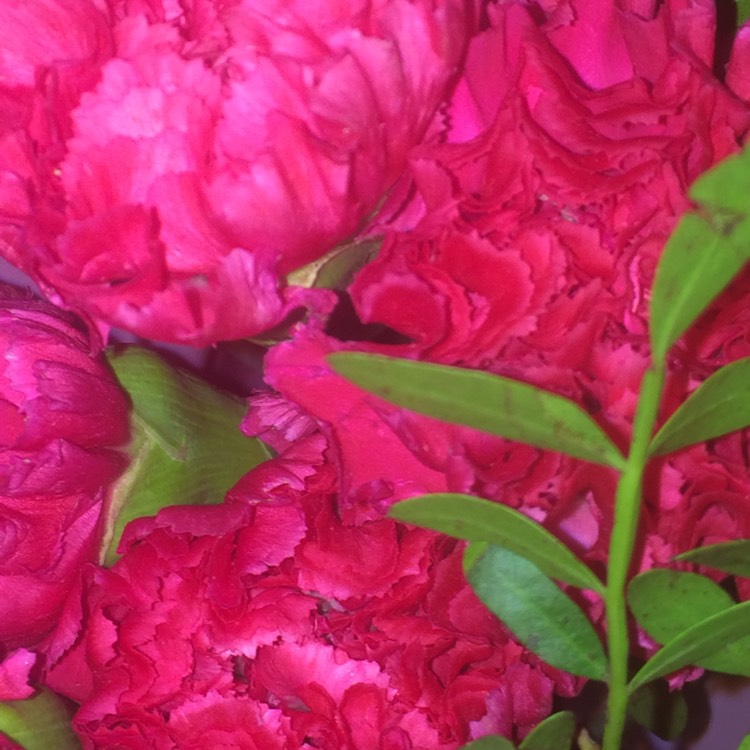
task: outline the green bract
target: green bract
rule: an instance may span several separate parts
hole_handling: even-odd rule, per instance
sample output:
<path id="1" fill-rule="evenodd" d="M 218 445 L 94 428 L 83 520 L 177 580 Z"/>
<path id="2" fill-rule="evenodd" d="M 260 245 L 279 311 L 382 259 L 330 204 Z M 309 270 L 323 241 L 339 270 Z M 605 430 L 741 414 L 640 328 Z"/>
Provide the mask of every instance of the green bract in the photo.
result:
<path id="1" fill-rule="evenodd" d="M 181 504 L 205 504 L 222 502 L 226 491 L 252 468 L 270 457 L 270 452 L 260 440 L 248 438 L 241 433 L 240 424 L 245 412 L 244 402 L 216 389 L 184 370 L 172 367 L 162 358 L 148 350 L 129 347 L 123 351 L 110 351 L 109 360 L 120 382 L 132 400 L 132 434 L 130 467 L 117 483 L 108 523 L 104 560 L 111 564 L 116 558 L 116 549 L 122 532 L 127 522 L 137 517 L 153 515 L 162 507 Z"/>
<path id="2" fill-rule="evenodd" d="M 49 690 L 42 690 L 30 699 L 0 703 L 0 731 L 26 750 L 80 750 L 81 746 L 76 735 L 71 728 L 71 716 L 62 699 Z"/>

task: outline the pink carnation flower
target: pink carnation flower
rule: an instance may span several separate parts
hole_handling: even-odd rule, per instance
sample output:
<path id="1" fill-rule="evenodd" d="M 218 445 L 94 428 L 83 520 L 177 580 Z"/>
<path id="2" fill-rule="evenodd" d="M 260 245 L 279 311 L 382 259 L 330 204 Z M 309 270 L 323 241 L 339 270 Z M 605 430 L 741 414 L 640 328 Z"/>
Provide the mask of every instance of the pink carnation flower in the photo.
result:
<path id="1" fill-rule="evenodd" d="M 284 286 L 283 277 L 357 232 L 403 170 L 408 150 L 422 138 L 456 70 L 474 15 L 467 0 L 392 0 L 376 3 L 285 2 L 261 3 L 254 0 L 194 3 L 113 3 L 112 54 L 86 92 L 39 113 L 52 133 L 59 129 L 51 158 L 26 168 L 27 206 L 23 206 L 24 182 L 7 195 L 3 222 L 16 226 L 16 241 L 2 252 L 35 277 L 48 292 L 104 325 L 117 325 L 149 338 L 200 344 L 252 335 L 276 324 L 300 304 L 326 308 L 328 297 Z M 16 62 L 29 80 L 56 69 L 58 40 L 44 56 L 22 49 Z M 27 152 L 34 149 L 40 137 L 29 118 L 18 117 Z M 0 148 L 0 168 L 16 174 L 15 151 Z M 50 12 L 41 0 L 34 0 L 27 15 L 45 20 Z"/>
<path id="2" fill-rule="evenodd" d="M 81 704 L 73 723 L 86 748 L 127 747 L 198 748 L 211 742 L 262 750 L 315 747 L 330 750 L 368 750 L 380 746 L 402 750 L 454 750 L 472 738 L 497 731 L 518 739 L 549 712 L 554 691 L 569 695 L 578 689 L 578 681 L 545 666 L 512 640 L 473 594 L 461 573 L 461 548 L 452 539 L 383 519 L 348 525 L 337 516 L 335 471 L 323 458 L 326 442 L 312 430 L 289 442 L 298 425 L 291 418 L 276 436 L 281 455 L 252 471 L 231 491 L 224 506 L 170 508 L 129 525 L 122 546 L 123 557 L 109 570 L 91 568 L 82 611 L 74 604 L 66 614 L 46 682 Z M 277 412 L 284 404 L 263 397 L 259 410 Z"/>

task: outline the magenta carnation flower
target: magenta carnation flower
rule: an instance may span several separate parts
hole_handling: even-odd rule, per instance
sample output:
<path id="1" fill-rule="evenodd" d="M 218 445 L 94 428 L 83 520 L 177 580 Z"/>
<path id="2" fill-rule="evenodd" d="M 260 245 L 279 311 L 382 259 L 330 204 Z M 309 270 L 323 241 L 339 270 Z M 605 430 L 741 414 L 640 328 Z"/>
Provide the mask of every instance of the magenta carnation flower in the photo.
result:
<path id="1" fill-rule="evenodd" d="M 115 47 L 84 94 L 45 102 L 41 90 L 3 91 L 18 106 L 10 145 L 0 145 L 0 168 L 16 176 L 4 195 L 0 186 L 0 222 L 13 237 L 3 253 L 35 277 L 48 292 L 103 325 L 116 325 L 154 339 L 203 344 L 255 334 L 279 322 L 296 306 L 316 303 L 302 289 L 284 288 L 284 275 L 315 259 L 359 230 L 401 173 L 409 149 L 422 138 L 457 68 L 474 14 L 467 0 L 391 0 L 375 3 L 231 1 L 181 4 L 112 2 L 115 21 L 100 48 Z M 79 48 L 41 55 L 23 48 L 8 64 L 40 79 L 59 66 L 59 57 L 93 56 Z M 34 0 L 26 22 L 44 21 L 52 10 Z M 31 157 L 45 139 L 45 160 Z M 36 106 L 45 132 L 30 112 Z"/>
<path id="2" fill-rule="evenodd" d="M 35 645 L 52 628 L 83 564 L 96 558 L 100 537 L 102 512 L 112 483 L 125 466 L 126 457 L 119 449 L 129 440 L 128 401 L 103 361 L 90 355 L 90 341 L 69 319 L 47 303 L 18 298 L 9 287 L 0 287 L 0 521 L 0 656 L 8 649 Z"/>
<path id="3" fill-rule="evenodd" d="M 257 399 L 246 428 L 266 427 L 281 455 L 246 474 L 219 507 L 175 506 L 131 523 L 124 534 L 121 559 L 109 570 L 90 567 L 82 611 L 78 600 L 65 615 L 54 650 L 63 657 L 50 665 L 46 683 L 81 704 L 73 722 L 85 748 L 200 748 L 224 745 L 262 750 L 331 749 L 455 750 L 470 739 L 493 732 L 521 738 L 550 711 L 553 693 L 573 694 L 581 681 L 553 670 L 512 640 L 472 592 L 461 571 L 462 547 L 454 540 L 383 517 L 357 524 L 343 520 L 337 506 L 337 481 L 333 465 L 324 459 L 329 447 L 313 422 L 280 400 L 267 396 Z"/>

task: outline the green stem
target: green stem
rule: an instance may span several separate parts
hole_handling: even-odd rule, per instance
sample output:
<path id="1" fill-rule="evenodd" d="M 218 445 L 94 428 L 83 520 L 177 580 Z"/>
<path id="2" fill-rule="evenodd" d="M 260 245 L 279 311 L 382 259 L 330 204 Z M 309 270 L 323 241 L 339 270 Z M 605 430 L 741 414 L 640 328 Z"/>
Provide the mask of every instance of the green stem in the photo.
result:
<path id="1" fill-rule="evenodd" d="M 648 458 L 648 448 L 657 416 L 664 379 L 664 365 L 660 363 L 654 365 L 644 374 L 634 421 L 630 453 L 616 490 L 614 521 L 609 551 L 607 589 L 605 597 L 609 659 L 609 690 L 607 714 L 602 750 L 621 750 L 621 741 L 626 719 L 629 645 L 627 610 L 625 592 L 639 520 L 643 475 Z"/>

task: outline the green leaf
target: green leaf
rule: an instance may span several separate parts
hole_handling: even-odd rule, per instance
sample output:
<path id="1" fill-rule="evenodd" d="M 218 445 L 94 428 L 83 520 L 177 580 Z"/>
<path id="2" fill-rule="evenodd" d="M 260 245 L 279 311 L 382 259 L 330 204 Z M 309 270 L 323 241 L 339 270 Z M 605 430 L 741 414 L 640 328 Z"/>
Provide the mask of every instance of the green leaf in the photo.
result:
<path id="1" fill-rule="evenodd" d="M 687 723 L 688 710 L 684 695 L 678 691 L 671 691 L 665 681 L 647 683 L 634 693 L 628 704 L 628 712 L 632 719 L 646 728 L 652 733 L 664 740 L 673 740 L 680 736 L 683 732 Z"/>
<path id="2" fill-rule="evenodd" d="M 488 542 L 479 541 L 469 543 L 464 550 L 462 564 L 464 575 L 468 578 L 469 572 L 479 558 L 486 552 L 490 545 Z"/>
<path id="3" fill-rule="evenodd" d="M 726 158 L 711 169 L 703 173 L 690 187 L 689 194 L 693 201 L 702 206 L 725 221 L 735 217 L 745 216 L 750 212 L 747 197 L 750 192 L 750 149 L 745 148 L 742 152 Z"/>
<path id="4" fill-rule="evenodd" d="M 448 422 L 464 425 L 496 435 L 605 465 L 622 468 L 625 461 L 621 453 L 589 415 L 572 401 L 522 382 L 484 372 L 382 356 L 357 353 L 339 353 L 328 356 L 328 360 L 334 370 L 361 387 L 399 406 Z"/>
<path id="5" fill-rule="evenodd" d="M 245 402 L 214 388 L 186 371 L 172 367 L 154 352 L 129 346 L 125 350 L 109 352 L 109 360 L 121 384 L 132 400 L 130 466 L 117 483 L 107 524 L 103 559 L 109 565 L 117 559 L 116 550 L 124 526 L 134 518 L 154 514 L 162 507 L 179 504 L 209 504 L 223 501 L 225 493 L 249 470 L 270 457 L 270 452 L 261 441 L 244 437 L 239 428 L 245 412 Z"/>
<path id="6" fill-rule="evenodd" d="M 462 746 L 461 750 L 516 750 L 515 745 L 504 737 L 498 735 L 496 736 L 486 736 Z"/>
<path id="7" fill-rule="evenodd" d="M 711 616 L 727 610 L 734 605 L 734 601 L 721 587 L 702 575 L 665 569 L 654 569 L 635 577 L 630 585 L 628 593 L 629 602 L 634 615 L 650 636 L 660 643 L 667 643 L 689 628 Z M 750 676 L 750 634 L 725 644 L 720 651 L 697 660 L 695 664 L 709 670 L 738 675 Z"/>
<path id="8" fill-rule="evenodd" d="M 473 541 L 487 541 L 510 550 L 534 563 L 542 572 L 551 577 L 579 587 L 604 593 L 605 588 L 596 576 L 561 542 L 541 525 L 519 512 L 499 503 L 463 494 L 434 493 L 400 502 L 391 507 L 388 515 L 401 521 L 425 527 L 462 539 Z"/>
<path id="9" fill-rule="evenodd" d="M 676 556 L 674 560 L 694 563 L 704 565 L 736 576 L 750 577 L 750 540 L 744 539 L 710 545 L 694 549 Z"/>
<path id="10" fill-rule="evenodd" d="M 697 574 L 663 568 L 650 570 L 634 577 L 628 588 L 628 602 L 636 619 L 649 634 L 660 643 L 665 643 L 700 621 L 732 606 L 734 602 L 724 590 L 708 578 Z"/>
<path id="11" fill-rule="evenodd" d="M 27 750 L 80 750 L 81 746 L 76 735 L 71 728 L 71 717 L 62 700 L 54 693 L 45 689 L 29 699 L 0 703 L 0 731 L 16 743 Z"/>
<path id="12" fill-rule="evenodd" d="M 308 288 L 320 288 L 343 289 L 348 285 L 359 270 L 377 256 L 383 239 L 364 239 L 337 246 L 323 256 L 288 274 L 286 280 L 289 285 L 301 286 Z"/>
<path id="13" fill-rule="evenodd" d="M 637 689 L 648 682 L 678 670 L 687 665 L 696 664 L 726 647 L 727 643 L 735 641 L 748 633 L 750 629 L 750 602 L 743 602 L 705 619 L 684 631 L 664 645 L 639 671 L 630 682 L 628 690 L 631 694 Z"/>
<path id="14" fill-rule="evenodd" d="M 575 716 L 569 711 L 563 711 L 552 714 L 535 727 L 530 734 L 525 737 L 520 746 L 519 750 L 567 750 L 573 742 L 576 726 Z"/>
<path id="15" fill-rule="evenodd" d="M 750 19 L 750 0 L 736 0 L 737 14 L 736 24 L 738 28 Z"/>
<path id="16" fill-rule="evenodd" d="M 650 444 L 649 452 L 652 456 L 669 453 L 689 445 L 702 442 L 743 428 L 750 425 L 750 358 L 745 358 L 719 369 L 694 391 L 661 428 Z"/>
<path id="17" fill-rule="evenodd" d="M 738 750 L 750 750 L 750 733 L 743 738 L 743 739 L 737 749 Z"/>
<path id="18" fill-rule="evenodd" d="M 650 319 L 652 354 L 655 360 L 661 360 L 672 345 L 739 271 L 750 256 L 750 220 L 748 216 L 747 192 L 750 187 L 750 150 L 731 157 L 700 177 L 691 187 L 690 196 L 705 208 L 702 216 L 695 212 L 684 215 L 666 245 L 657 268 L 651 298 Z"/>
<path id="19" fill-rule="evenodd" d="M 604 681 L 607 671 L 607 661 L 600 641 L 591 624 L 577 605 L 531 562 L 507 549 L 490 544 L 468 571 L 468 578 L 478 596 L 506 625 L 520 642 L 549 664 L 569 673 Z"/>

